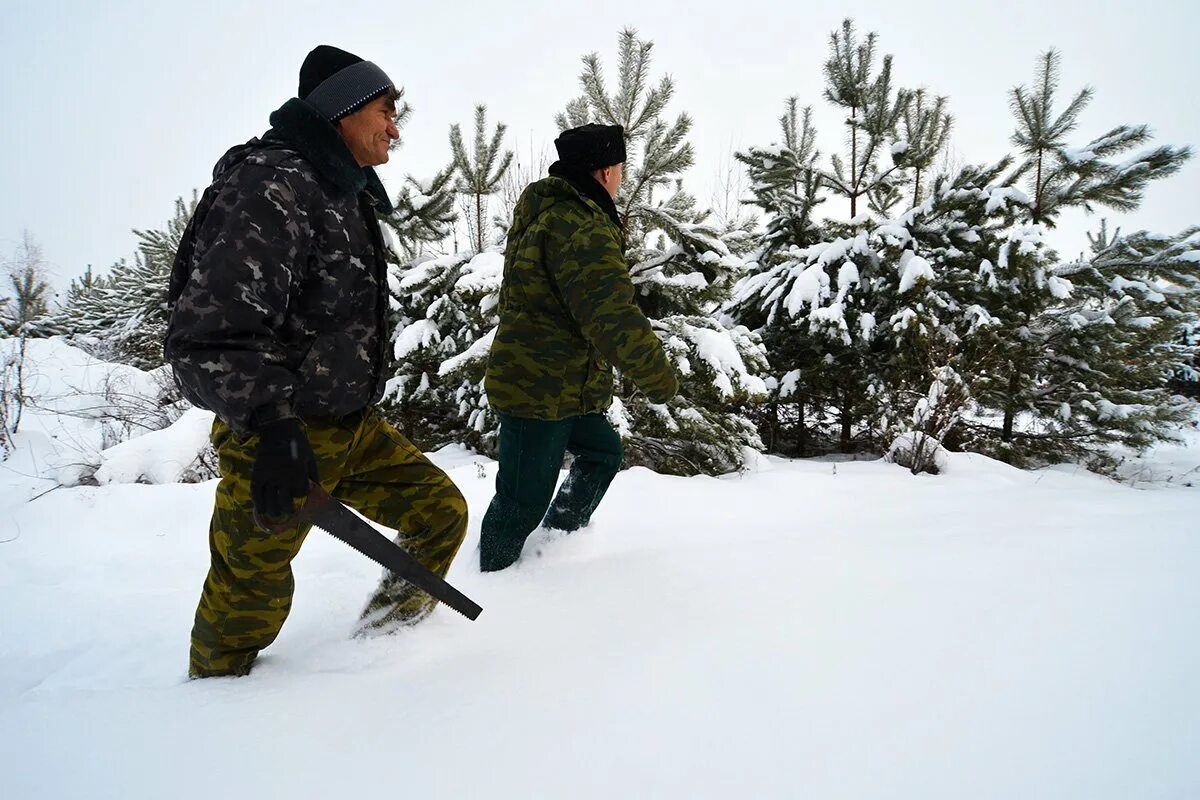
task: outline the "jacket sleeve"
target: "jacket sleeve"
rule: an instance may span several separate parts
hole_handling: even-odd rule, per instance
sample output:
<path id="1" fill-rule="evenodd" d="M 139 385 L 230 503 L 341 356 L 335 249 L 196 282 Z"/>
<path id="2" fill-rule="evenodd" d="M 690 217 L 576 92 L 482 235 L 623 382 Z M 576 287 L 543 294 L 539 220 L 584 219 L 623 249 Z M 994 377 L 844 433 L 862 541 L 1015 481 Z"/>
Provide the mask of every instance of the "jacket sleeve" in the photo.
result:
<path id="1" fill-rule="evenodd" d="M 649 321 L 635 303 L 633 287 L 626 262 L 617 240 L 605 224 L 592 219 L 570 231 L 561 229 L 554 232 L 564 239 L 562 248 L 551 267 L 567 308 L 588 341 L 611 364 L 632 380 L 652 402 L 664 403 L 678 392 L 678 379 Z"/>
<path id="2" fill-rule="evenodd" d="M 211 410 L 241 435 L 267 422 L 292 416 L 291 399 L 298 383 L 280 340 L 290 294 L 308 245 L 309 227 L 293 186 L 274 168 L 245 164 L 220 190 L 193 232 L 195 245 L 189 275 L 173 307 L 164 352 L 186 397 Z"/>

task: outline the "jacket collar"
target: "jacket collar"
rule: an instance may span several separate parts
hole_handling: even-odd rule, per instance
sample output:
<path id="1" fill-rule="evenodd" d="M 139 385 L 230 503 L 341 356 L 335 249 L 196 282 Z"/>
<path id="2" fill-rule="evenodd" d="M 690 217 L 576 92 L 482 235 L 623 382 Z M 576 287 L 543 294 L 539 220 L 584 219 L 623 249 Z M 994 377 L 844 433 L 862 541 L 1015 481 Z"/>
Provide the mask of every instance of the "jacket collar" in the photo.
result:
<path id="1" fill-rule="evenodd" d="M 390 214 L 394 210 L 384 188 L 374 169 L 358 165 L 336 128 L 310 105 L 298 98 L 292 98 L 270 115 L 271 130 L 265 138 L 275 136 L 294 148 L 315 167 L 317 171 L 343 191 L 356 195 L 365 191 L 374 203 L 378 214 Z"/>
<path id="2" fill-rule="evenodd" d="M 565 180 L 583 196 L 593 201 L 611 220 L 618 229 L 623 232 L 623 226 L 614 200 L 605 188 L 588 172 L 571 167 L 560 160 L 553 163 L 548 169 L 548 175 Z"/>

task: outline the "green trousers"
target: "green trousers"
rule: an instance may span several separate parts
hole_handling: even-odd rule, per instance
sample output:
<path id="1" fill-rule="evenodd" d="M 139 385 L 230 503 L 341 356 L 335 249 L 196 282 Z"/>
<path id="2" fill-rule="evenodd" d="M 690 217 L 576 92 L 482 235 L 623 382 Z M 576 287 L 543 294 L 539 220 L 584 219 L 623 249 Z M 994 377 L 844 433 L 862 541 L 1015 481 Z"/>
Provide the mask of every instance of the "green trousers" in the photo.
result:
<path id="1" fill-rule="evenodd" d="M 485 572 L 503 569 L 516 562 L 529 534 L 540 525 L 569 532 L 585 526 L 621 466 L 623 449 L 620 437 L 601 413 L 550 421 L 519 418 L 500 414 L 499 465 L 495 495 L 483 519 L 480 546 L 480 568 Z M 555 489 L 564 456 L 569 451 L 575 457 L 567 477 L 555 496 Z"/>
<path id="2" fill-rule="evenodd" d="M 294 586 L 291 565 L 309 530 L 305 524 L 281 534 L 265 533 L 254 524 L 250 495 L 250 476 L 258 437 L 237 438 L 220 419 L 212 428 L 212 441 L 218 456 L 220 475 L 210 529 L 211 564 L 196 614 L 192 637 L 189 670 L 191 677 L 247 674 L 259 651 L 274 642 L 290 610 Z M 467 505 L 461 493 L 445 473 L 435 466 L 372 408 L 341 419 L 308 419 L 303 422 L 316 459 L 321 484 L 331 495 L 384 527 L 400 531 L 395 540 L 430 569 L 444 577 L 463 539 L 467 525 Z M 387 572 L 363 611 L 359 633 L 383 632 L 421 620 L 433 610 L 436 600 Z"/>

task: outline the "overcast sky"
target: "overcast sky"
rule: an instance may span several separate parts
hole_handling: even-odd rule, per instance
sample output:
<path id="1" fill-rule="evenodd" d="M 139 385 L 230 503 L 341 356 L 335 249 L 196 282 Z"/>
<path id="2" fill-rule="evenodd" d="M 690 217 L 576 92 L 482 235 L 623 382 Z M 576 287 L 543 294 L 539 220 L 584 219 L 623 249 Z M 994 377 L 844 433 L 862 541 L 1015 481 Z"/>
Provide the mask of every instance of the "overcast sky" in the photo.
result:
<path id="1" fill-rule="evenodd" d="M 1149 123 L 1162 143 L 1200 145 L 1200 51 L 1197 40 L 1200 4 L 1178 0 L 1038 0 L 1034 2 L 761 2 L 757 0 L 634 2 L 332 2 L 71 2 L 4 0 L 0 60 L 4 118 L 0 156 L 0 255 L 9 256 L 26 227 L 41 244 L 60 287 L 90 264 L 101 270 L 135 249 L 131 228 L 160 227 L 170 215 L 174 198 L 207 185 L 213 163 L 229 147 L 264 131 L 269 113 L 295 93 L 299 66 L 309 49 L 326 42 L 374 61 L 404 88 L 416 112 L 405 133 L 405 145 L 380 172 L 393 193 L 405 171 L 427 177 L 448 160 L 447 128 L 458 121 L 469 131 L 474 103 L 487 102 L 491 119 L 508 122 L 510 143 L 524 153 L 554 139 L 553 115 L 578 93 L 579 56 L 597 50 L 613 75 L 618 31 L 627 24 L 655 42 L 655 75 L 670 73 L 678 85 L 670 115 L 685 110 L 693 116 L 697 162 L 684 184 L 706 201 L 731 149 L 774 141 L 784 98 L 792 94 L 814 107 L 823 151 L 838 147 L 840 117 L 820 96 L 829 33 L 849 15 L 862 31 L 878 31 L 881 51 L 893 54 L 896 82 L 948 95 L 956 119 L 953 146 L 960 161 L 989 162 L 1008 152 L 1012 122 L 1006 100 L 1011 86 L 1032 81 L 1038 54 L 1052 45 L 1063 52 L 1062 97 L 1089 83 L 1097 92 L 1078 133 L 1080 143 L 1122 122 Z M 1200 223 L 1200 160 L 1192 160 L 1179 175 L 1152 187 L 1143 208 L 1122 224 L 1171 232 Z M 1053 242 L 1067 253 L 1082 250 L 1092 220 L 1070 219 Z"/>

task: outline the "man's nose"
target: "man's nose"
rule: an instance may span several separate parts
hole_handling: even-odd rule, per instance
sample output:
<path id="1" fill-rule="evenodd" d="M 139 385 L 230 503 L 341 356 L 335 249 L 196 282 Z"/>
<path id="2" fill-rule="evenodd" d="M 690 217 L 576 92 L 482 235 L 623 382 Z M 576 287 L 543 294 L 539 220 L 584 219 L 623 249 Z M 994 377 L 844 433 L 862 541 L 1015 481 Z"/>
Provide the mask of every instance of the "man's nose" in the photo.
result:
<path id="1" fill-rule="evenodd" d="M 389 121 L 387 129 L 387 135 L 389 139 L 394 140 L 399 140 L 399 131 L 397 125 L 393 122 Z"/>

